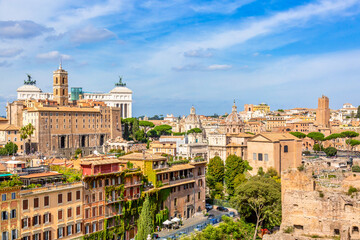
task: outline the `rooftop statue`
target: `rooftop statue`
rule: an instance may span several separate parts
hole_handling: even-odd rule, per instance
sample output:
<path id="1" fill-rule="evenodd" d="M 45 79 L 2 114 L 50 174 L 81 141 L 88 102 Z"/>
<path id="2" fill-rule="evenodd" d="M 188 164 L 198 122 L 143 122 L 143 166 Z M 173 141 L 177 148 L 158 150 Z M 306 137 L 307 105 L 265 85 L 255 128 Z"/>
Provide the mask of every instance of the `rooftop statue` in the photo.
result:
<path id="1" fill-rule="evenodd" d="M 36 80 L 32 80 L 32 78 L 30 74 L 27 74 L 28 80 L 24 80 L 24 84 L 27 85 L 36 85 Z"/>
<path id="2" fill-rule="evenodd" d="M 119 82 L 114 84 L 116 85 L 115 86 L 119 87 L 118 86 L 124 87 L 125 86 L 127 86 L 125 85 L 127 84 L 122 82 L 122 77 L 119 76 Z"/>

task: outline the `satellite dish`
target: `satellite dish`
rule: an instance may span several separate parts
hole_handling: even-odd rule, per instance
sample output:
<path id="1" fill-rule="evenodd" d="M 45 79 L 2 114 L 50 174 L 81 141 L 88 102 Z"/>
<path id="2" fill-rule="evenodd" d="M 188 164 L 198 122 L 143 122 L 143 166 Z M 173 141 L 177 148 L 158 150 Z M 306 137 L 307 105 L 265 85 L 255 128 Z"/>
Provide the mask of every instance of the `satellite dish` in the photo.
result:
<path id="1" fill-rule="evenodd" d="M 15 160 L 15 156 L 11 156 L 13 157 L 10 159 Z"/>

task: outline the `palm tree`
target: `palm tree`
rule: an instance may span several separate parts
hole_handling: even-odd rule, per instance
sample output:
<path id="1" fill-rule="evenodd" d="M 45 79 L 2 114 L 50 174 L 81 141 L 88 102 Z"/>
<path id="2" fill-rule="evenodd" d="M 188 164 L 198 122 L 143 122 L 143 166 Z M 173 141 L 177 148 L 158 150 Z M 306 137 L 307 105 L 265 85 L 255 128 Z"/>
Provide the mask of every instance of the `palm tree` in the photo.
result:
<path id="1" fill-rule="evenodd" d="M 29 143 L 30 154 L 31 152 L 31 137 L 33 134 L 35 130 L 35 127 L 30 123 L 24 126 L 20 129 L 20 136 L 24 141 L 24 150 L 26 153 L 25 140 L 28 139 Z"/>

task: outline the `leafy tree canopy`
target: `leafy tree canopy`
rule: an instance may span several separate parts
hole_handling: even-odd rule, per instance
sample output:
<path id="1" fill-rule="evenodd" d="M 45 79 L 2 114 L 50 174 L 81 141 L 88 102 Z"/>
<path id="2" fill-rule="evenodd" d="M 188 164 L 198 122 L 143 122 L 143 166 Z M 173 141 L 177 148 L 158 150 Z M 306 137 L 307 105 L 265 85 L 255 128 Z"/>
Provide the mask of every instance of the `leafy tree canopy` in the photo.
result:
<path id="1" fill-rule="evenodd" d="M 319 132 L 311 132 L 306 136 L 314 140 L 315 141 L 323 141 L 324 139 L 324 134 L 323 134 Z"/>
<path id="2" fill-rule="evenodd" d="M 207 165 L 208 167 L 206 175 L 206 181 L 207 185 L 209 188 L 211 197 L 214 198 L 218 198 L 222 196 L 223 196 L 223 183 L 225 172 L 225 167 L 223 162 L 219 156 L 215 156 L 215 157 L 209 160 L 209 164 Z"/>
<path id="3" fill-rule="evenodd" d="M 193 128 L 189 130 L 188 129 L 187 134 L 191 134 L 196 133 L 194 134 L 201 133 L 202 133 L 202 130 L 199 128 Z"/>
<path id="4" fill-rule="evenodd" d="M 239 213 L 247 219 L 254 219 L 255 226 L 255 230 L 254 234 L 253 239 L 256 239 L 257 229 L 261 226 L 271 228 L 275 226 L 279 226 L 281 222 L 281 184 L 277 182 L 273 179 L 259 176 L 256 176 L 251 178 L 247 181 L 236 188 L 235 194 L 231 201 L 237 209 Z"/>
<path id="5" fill-rule="evenodd" d="M 326 137 L 325 138 L 324 140 L 333 140 L 338 138 L 342 138 L 343 136 L 339 133 L 334 133 Z"/>
<path id="6" fill-rule="evenodd" d="M 254 231 L 254 227 L 253 224 L 249 224 L 242 220 L 235 221 L 227 216 L 222 216 L 223 222 L 220 223 L 218 227 L 216 227 L 209 225 L 202 231 L 187 237 L 182 238 L 182 240 L 237 240 L 239 239 L 244 240 L 248 240 L 252 239 L 252 235 Z"/>
<path id="7" fill-rule="evenodd" d="M 229 155 L 226 160 L 225 165 L 225 180 L 227 192 L 231 197 L 234 193 L 234 190 L 236 186 L 234 180 L 236 179 L 239 174 L 243 174 L 247 171 L 252 169 L 252 168 L 247 161 L 242 159 L 242 158 L 235 155 Z"/>
<path id="8" fill-rule="evenodd" d="M 137 230 L 136 240 L 146 240 L 148 235 L 148 234 L 152 234 L 154 226 L 153 225 L 153 217 L 154 219 L 153 213 L 151 210 L 149 196 L 147 196 L 143 204 L 141 212 L 137 225 L 138 231 Z"/>
<path id="9" fill-rule="evenodd" d="M 353 138 L 359 136 L 359 133 L 352 131 L 343 131 L 345 132 L 341 132 L 341 135 L 345 138 Z"/>
<path id="10" fill-rule="evenodd" d="M 139 121 L 139 126 L 152 128 L 153 127 L 155 126 L 154 123 L 147 121 Z"/>
<path id="11" fill-rule="evenodd" d="M 171 133 L 171 131 L 172 127 L 168 125 L 158 125 L 160 126 L 156 126 L 153 130 L 154 130 L 158 133 L 157 134 L 161 136 L 162 135 L 167 135 Z"/>
<path id="12" fill-rule="evenodd" d="M 302 139 L 306 137 L 307 135 L 301 132 L 291 132 L 289 133 L 296 137 Z"/>
<path id="13" fill-rule="evenodd" d="M 327 147 L 329 148 L 325 148 L 324 151 L 328 157 L 335 156 L 337 153 L 337 149 L 333 147 Z"/>

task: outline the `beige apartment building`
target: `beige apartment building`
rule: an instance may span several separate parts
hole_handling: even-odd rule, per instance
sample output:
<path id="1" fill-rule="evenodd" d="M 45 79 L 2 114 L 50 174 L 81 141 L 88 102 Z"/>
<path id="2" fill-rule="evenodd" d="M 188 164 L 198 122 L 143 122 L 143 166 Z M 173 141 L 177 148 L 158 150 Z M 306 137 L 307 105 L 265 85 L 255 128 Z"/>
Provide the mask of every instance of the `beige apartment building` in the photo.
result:
<path id="1" fill-rule="evenodd" d="M 166 142 L 154 141 L 150 143 L 150 147 L 149 150 L 152 154 L 168 154 L 174 156 L 176 156 L 176 150 L 177 146 L 176 142 Z"/>
<path id="2" fill-rule="evenodd" d="M 302 155 L 302 140 L 297 138 L 292 135 L 288 133 L 261 133 L 248 140 L 247 145 L 247 159 L 251 167 L 253 168 L 252 173 L 256 174 L 259 168 L 262 167 L 264 171 L 271 167 L 276 169 L 279 174 L 284 170 L 291 168 L 295 168 L 301 165 Z"/>
<path id="3" fill-rule="evenodd" d="M 1 216 L 0 220 L 1 238 L 7 240 L 12 240 L 19 239 L 19 231 L 20 227 L 19 223 L 20 216 L 20 197 L 19 193 L 21 187 L 8 187 L 0 189 L 1 201 Z"/>
<path id="4" fill-rule="evenodd" d="M 79 183 L 67 184 L 58 183 L 54 186 L 49 185 L 33 189 L 23 190 L 20 192 L 21 200 L 21 227 L 19 227 L 21 239 L 26 240 L 74 239 L 82 236 L 83 204 L 83 182 L 77 182 Z"/>

